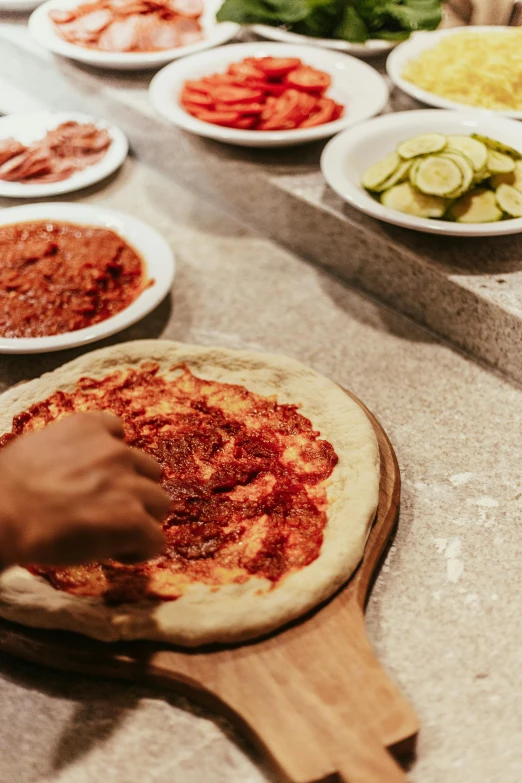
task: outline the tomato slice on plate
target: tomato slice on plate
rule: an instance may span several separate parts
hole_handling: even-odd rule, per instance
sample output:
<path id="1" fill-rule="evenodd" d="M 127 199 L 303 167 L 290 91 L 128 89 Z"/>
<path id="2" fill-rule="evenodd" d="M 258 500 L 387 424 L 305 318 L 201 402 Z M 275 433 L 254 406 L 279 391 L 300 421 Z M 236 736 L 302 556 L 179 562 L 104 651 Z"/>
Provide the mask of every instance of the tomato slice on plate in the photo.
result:
<path id="1" fill-rule="evenodd" d="M 332 121 L 337 105 L 334 101 L 328 98 L 321 98 L 317 100 L 316 111 L 301 123 L 300 127 L 303 128 L 315 127 Z"/>
<path id="2" fill-rule="evenodd" d="M 221 112 L 211 110 L 201 109 L 200 110 L 197 115 L 198 119 L 213 124 L 225 126 L 233 126 L 241 119 L 241 115 L 237 112 L 233 111 Z"/>
<path id="3" fill-rule="evenodd" d="M 288 85 L 294 88 L 320 94 L 324 93 L 327 88 L 331 85 L 331 78 L 329 74 L 307 66 L 303 66 L 290 72 L 286 77 L 286 81 Z"/>
<path id="4" fill-rule="evenodd" d="M 257 65 L 270 79 L 283 77 L 299 67 L 302 64 L 300 59 L 296 58 L 286 58 L 264 57 L 256 60 Z"/>
<path id="5" fill-rule="evenodd" d="M 206 107 L 210 107 L 213 105 L 213 101 L 208 94 L 185 88 L 181 94 L 181 102 L 194 104 Z"/>
<path id="6" fill-rule="evenodd" d="M 234 123 L 233 127 L 240 129 L 247 130 L 251 129 L 257 121 L 257 117 L 249 116 L 245 116 L 247 117 L 243 117 Z"/>
<path id="7" fill-rule="evenodd" d="M 248 102 L 257 101 L 264 97 L 264 91 L 257 89 L 252 89 L 245 87 L 239 87 L 232 85 L 214 86 L 210 94 L 216 103 L 233 104 L 239 102 Z"/>
<path id="8" fill-rule="evenodd" d="M 265 107 L 264 104 L 257 102 L 245 102 L 243 103 L 228 104 L 216 103 L 215 106 L 215 110 L 228 112 L 235 111 L 242 115 L 259 115 L 263 112 Z"/>
<path id="9" fill-rule="evenodd" d="M 265 77 L 265 73 L 253 63 L 246 60 L 240 62 L 231 64 L 228 69 L 228 73 L 237 78 L 244 80 L 263 80 Z"/>
<path id="10" fill-rule="evenodd" d="M 184 89 L 191 91 L 198 92 L 204 94 L 208 94 L 210 88 L 208 83 L 202 80 L 194 81 L 185 81 Z"/>

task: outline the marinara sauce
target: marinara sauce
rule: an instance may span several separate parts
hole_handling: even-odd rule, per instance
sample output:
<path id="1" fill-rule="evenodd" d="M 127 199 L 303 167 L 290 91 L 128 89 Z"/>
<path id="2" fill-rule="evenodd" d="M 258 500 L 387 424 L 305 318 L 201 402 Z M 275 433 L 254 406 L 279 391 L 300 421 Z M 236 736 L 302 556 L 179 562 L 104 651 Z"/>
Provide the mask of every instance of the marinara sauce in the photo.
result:
<path id="1" fill-rule="evenodd" d="M 161 374 L 157 364 L 146 363 L 137 368 L 114 372 L 102 379 L 82 378 L 72 393 L 57 392 L 14 418 L 12 430 L 0 440 L 0 444 L 75 411 L 100 409 L 112 411 L 123 419 L 126 443 L 152 455 L 162 466 L 161 484 L 171 498 L 171 510 L 162 523 L 167 543 L 163 554 L 146 563 L 130 566 L 113 562 L 66 568 L 32 567 L 32 572 L 45 576 L 55 587 L 78 595 L 101 596 L 112 602 L 133 601 L 148 597 L 174 600 L 195 582 L 217 587 L 260 577 L 276 584 L 282 577 L 312 563 L 320 553 L 327 516 L 327 483 L 338 460 L 332 444 L 320 438 L 309 420 L 300 413 L 296 405 L 278 403 L 275 398 L 263 397 L 239 386 L 198 378 L 186 367 L 172 368 L 166 375 Z"/>
<path id="2" fill-rule="evenodd" d="M 144 263 L 135 250 L 113 231 L 103 228 L 43 221 L 0 226 L 0 336 L 8 338 L 30 338 L 55 335 L 88 327 L 106 319 L 130 305 L 147 285 Z"/>

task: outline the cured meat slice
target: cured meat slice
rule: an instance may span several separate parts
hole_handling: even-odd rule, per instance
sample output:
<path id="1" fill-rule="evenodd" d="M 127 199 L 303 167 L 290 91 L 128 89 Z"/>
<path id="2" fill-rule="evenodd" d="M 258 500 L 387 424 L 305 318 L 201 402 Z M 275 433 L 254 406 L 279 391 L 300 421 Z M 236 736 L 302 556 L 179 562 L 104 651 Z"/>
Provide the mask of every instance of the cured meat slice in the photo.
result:
<path id="1" fill-rule="evenodd" d="M 176 13 L 188 18 L 199 18 L 203 13 L 204 9 L 202 0 L 168 0 L 168 7 Z"/>
<path id="2" fill-rule="evenodd" d="M 0 140 L 0 166 L 7 161 L 25 150 L 25 146 L 13 138 L 8 138 L 6 139 Z"/>
<path id="3" fill-rule="evenodd" d="M 175 22 L 178 38 L 178 46 L 186 46 L 198 42 L 203 38 L 203 34 L 200 25 L 193 19 L 182 18 Z"/>
<path id="4" fill-rule="evenodd" d="M 102 32 L 98 40 L 98 48 L 105 51 L 120 52 L 131 51 L 135 46 L 139 36 L 140 16 L 133 14 L 122 19 L 118 19 Z"/>

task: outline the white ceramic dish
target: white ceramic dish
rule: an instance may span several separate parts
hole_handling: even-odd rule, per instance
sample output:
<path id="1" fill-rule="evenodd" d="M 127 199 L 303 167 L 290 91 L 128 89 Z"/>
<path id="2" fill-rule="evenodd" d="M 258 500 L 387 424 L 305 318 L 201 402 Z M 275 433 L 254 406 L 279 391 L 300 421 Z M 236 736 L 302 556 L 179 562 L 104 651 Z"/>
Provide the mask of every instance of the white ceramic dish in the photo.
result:
<path id="1" fill-rule="evenodd" d="M 257 35 L 266 39 L 285 43 L 306 45 L 319 47 L 343 52 L 358 57 L 365 57 L 388 53 L 398 44 L 395 42 L 376 39 L 371 39 L 363 43 L 353 43 L 342 40 L 316 38 L 295 33 L 280 27 L 259 24 L 251 27 L 252 31 Z"/>
<path id="2" fill-rule="evenodd" d="M 128 142 L 126 136 L 118 127 L 88 115 L 69 112 L 29 112 L 0 117 L 0 140 L 11 137 L 27 145 L 45 136 L 48 131 L 67 121 L 75 121 L 79 123 L 93 123 L 99 128 L 107 130 L 111 138 L 111 143 L 104 157 L 97 163 L 73 174 L 72 176 L 62 181 L 51 183 L 30 183 L 8 182 L 0 179 L 0 196 L 15 198 L 37 198 L 55 196 L 75 191 L 89 186 L 106 178 L 120 167 L 128 154 Z"/>
<path id="3" fill-rule="evenodd" d="M 195 134 L 230 144 L 249 147 L 277 147 L 290 146 L 329 137 L 382 111 L 388 101 L 388 90 L 384 79 L 369 65 L 345 54 L 312 47 L 259 42 L 255 43 L 234 44 L 193 56 L 168 65 L 153 78 L 150 87 L 150 98 L 157 111 L 173 124 Z M 184 110 L 179 103 L 179 96 L 186 80 L 198 79 L 216 72 L 225 72 L 230 64 L 248 57 L 266 57 L 298 57 L 306 64 L 327 72 L 332 76 L 332 84 L 326 95 L 345 106 L 345 114 L 338 120 L 316 127 L 292 130 L 267 132 L 228 128 L 201 121 Z"/>
<path id="4" fill-rule="evenodd" d="M 0 13 L 26 13 L 32 11 L 40 5 L 44 0 L 0 0 Z"/>
<path id="5" fill-rule="evenodd" d="M 494 111 L 449 100 L 421 88 L 402 78 L 402 74 L 407 63 L 417 58 L 425 51 L 431 48 L 447 37 L 465 32 L 497 32 L 508 31 L 513 32 L 514 27 L 502 27 L 474 26 L 476 27 L 464 28 L 460 27 L 430 32 L 422 32 L 414 33 L 409 40 L 402 43 L 390 54 L 387 60 L 387 71 L 392 82 L 404 92 L 424 104 L 444 109 L 453 109 L 478 112 L 484 114 L 508 117 L 514 119 L 522 119 L 522 111 Z"/>
<path id="6" fill-rule="evenodd" d="M 475 224 L 461 224 L 453 222 L 415 217 L 386 207 L 371 197 L 360 182 L 366 168 L 380 160 L 395 149 L 398 143 L 425 132 L 468 135 L 478 133 L 503 142 L 522 152 L 522 136 L 520 124 L 512 120 L 480 115 L 474 112 L 466 112 L 431 110 L 423 110 L 392 114 L 377 118 L 345 132 L 329 142 L 322 154 L 321 169 L 327 182 L 347 203 L 370 216 L 391 224 L 432 234 L 467 237 L 493 236 L 522 233 L 522 219 L 503 220 L 495 223 Z"/>
<path id="7" fill-rule="evenodd" d="M 102 207 L 70 203 L 53 202 L 12 207 L 0 211 L 0 226 L 18 223 L 47 220 L 107 228 L 117 233 L 139 253 L 145 263 L 147 276 L 154 281 L 128 307 L 111 317 L 90 327 L 58 335 L 35 338 L 10 338 L 0 337 L 0 353 L 20 354 L 49 352 L 88 344 L 116 333 L 139 321 L 156 307 L 170 291 L 175 273 L 175 261 L 172 251 L 164 238 L 153 229 L 133 216 Z"/>
<path id="8" fill-rule="evenodd" d="M 29 30 L 37 42 L 45 48 L 56 54 L 96 67 L 119 70 L 137 70 L 158 68 L 180 57 L 220 45 L 232 39 L 238 32 L 239 26 L 232 23 L 217 23 L 215 17 L 222 0 L 205 0 L 205 9 L 202 21 L 205 37 L 202 41 L 189 45 L 166 50 L 151 52 L 108 52 L 92 49 L 69 43 L 62 39 L 56 31 L 55 27 L 49 16 L 49 12 L 56 9 L 65 9 L 77 7 L 83 0 L 48 0 L 33 12 L 29 20 Z"/>

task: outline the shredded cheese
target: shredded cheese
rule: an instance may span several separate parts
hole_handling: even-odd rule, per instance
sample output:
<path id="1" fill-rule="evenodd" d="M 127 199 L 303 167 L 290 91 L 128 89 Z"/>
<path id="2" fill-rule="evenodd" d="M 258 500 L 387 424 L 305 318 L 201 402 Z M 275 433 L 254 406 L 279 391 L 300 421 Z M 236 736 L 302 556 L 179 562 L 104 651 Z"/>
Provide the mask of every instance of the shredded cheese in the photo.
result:
<path id="1" fill-rule="evenodd" d="M 402 75 L 404 79 L 423 89 L 442 97 L 456 102 L 492 110 L 522 111 L 522 29 L 517 28 L 512 30 L 484 32 L 463 32 L 450 35 L 406 65 Z"/>

